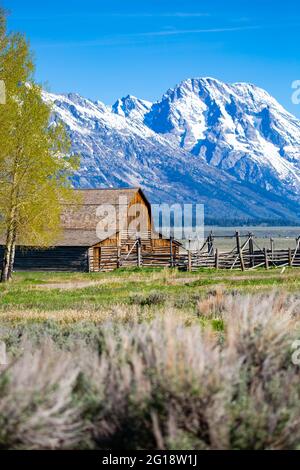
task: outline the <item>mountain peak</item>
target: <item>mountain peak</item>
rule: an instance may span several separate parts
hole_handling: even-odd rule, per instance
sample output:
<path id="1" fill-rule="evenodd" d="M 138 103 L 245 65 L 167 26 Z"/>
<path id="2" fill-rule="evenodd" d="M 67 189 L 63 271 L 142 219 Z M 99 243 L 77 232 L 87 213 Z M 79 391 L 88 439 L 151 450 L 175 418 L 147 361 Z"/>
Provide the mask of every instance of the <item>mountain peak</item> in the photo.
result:
<path id="1" fill-rule="evenodd" d="M 153 105 L 150 111 L 145 117 L 145 123 L 154 131 L 177 141 L 179 146 L 191 153 L 205 159 L 208 163 L 254 184 L 259 180 L 262 187 L 274 189 L 274 183 L 278 177 L 281 181 L 292 182 L 294 192 L 300 195 L 300 150 L 298 142 L 300 138 L 300 122 L 292 116 L 266 91 L 252 84 L 244 83 L 227 84 L 211 77 L 185 79 L 173 89 L 169 89 L 162 99 Z"/>
<path id="2" fill-rule="evenodd" d="M 254 94 L 256 100 L 261 99 L 268 100 L 274 104 L 279 105 L 269 93 L 255 84 L 243 82 L 230 83 L 224 82 L 215 78 L 207 76 L 208 77 L 198 77 L 185 79 L 173 88 L 169 89 L 164 96 L 180 97 L 190 93 L 200 96 L 207 96 L 207 94 L 212 96 L 225 97 L 236 94 L 239 95 L 243 94 L 249 98 L 253 98 Z"/>
<path id="3" fill-rule="evenodd" d="M 117 100 L 112 107 L 112 112 L 125 117 L 129 117 L 133 119 L 140 119 L 151 109 L 152 103 L 145 100 L 138 99 L 137 97 L 131 95 L 127 95 L 127 96 Z"/>

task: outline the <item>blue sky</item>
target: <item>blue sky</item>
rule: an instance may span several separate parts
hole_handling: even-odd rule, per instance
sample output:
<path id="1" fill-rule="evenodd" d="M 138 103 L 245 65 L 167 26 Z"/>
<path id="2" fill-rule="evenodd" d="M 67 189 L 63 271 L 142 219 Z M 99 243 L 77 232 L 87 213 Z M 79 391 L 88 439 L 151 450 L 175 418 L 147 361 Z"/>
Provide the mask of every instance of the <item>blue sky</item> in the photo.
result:
<path id="1" fill-rule="evenodd" d="M 254 83 L 266 89 L 294 114 L 300 117 L 300 107 L 291 103 L 291 82 L 300 78 L 300 1 L 242 0 L 212 1 L 184 0 L 54 0 L 44 2 L 33 0 L 0 0 L 10 12 L 8 24 L 9 29 L 24 32 L 29 40 L 35 55 L 37 69 L 36 78 L 53 92 L 78 92 L 84 96 L 111 104 L 119 97 L 132 94 L 145 99 L 156 100 L 169 88 L 187 77 L 211 76 L 229 82 L 245 81 Z"/>

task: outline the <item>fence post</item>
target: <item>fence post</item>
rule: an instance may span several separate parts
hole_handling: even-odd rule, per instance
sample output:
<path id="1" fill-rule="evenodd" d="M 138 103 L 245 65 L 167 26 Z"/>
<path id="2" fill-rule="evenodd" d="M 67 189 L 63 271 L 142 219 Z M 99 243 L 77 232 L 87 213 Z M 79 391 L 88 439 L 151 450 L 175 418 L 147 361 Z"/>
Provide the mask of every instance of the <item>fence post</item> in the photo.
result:
<path id="1" fill-rule="evenodd" d="M 219 269 L 219 252 L 218 248 L 216 248 L 215 255 L 215 268 L 218 269 Z"/>
<path id="2" fill-rule="evenodd" d="M 267 250 L 268 249 L 264 248 L 264 252 L 265 266 L 266 269 L 269 269 L 269 262 Z"/>
<path id="3" fill-rule="evenodd" d="M 270 238 L 270 242 L 271 250 L 272 262 L 274 259 L 274 239 L 272 238 Z"/>
<path id="4" fill-rule="evenodd" d="M 121 262 L 122 246 L 122 238 L 121 231 L 119 231 L 117 235 L 117 268 L 118 270 L 121 266 Z"/>
<path id="5" fill-rule="evenodd" d="M 288 261 L 289 267 L 292 267 L 293 262 L 292 261 L 292 255 L 291 248 L 288 248 Z"/>
<path id="6" fill-rule="evenodd" d="M 253 267 L 255 266 L 254 251 L 253 239 L 253 235 L 251 232 L 249 235 L 249 248 L 250 262 L 250 266 Z"/>
<path id="7" fill-rule="evenodd" d="M 173 268 L 174 266 L 173 248 L 173 238 L 171 235 L 170 240 L 170 267 Z"/>
<path id="8" fill-rule="evenodd" d="M 192 270 L 192 259 L 191 252 L 192 251 L 188 250 L 188 271 L 191 272 Z"/>
<path id="9" fill-rule="evenodd" d="M 214 241 L 212 231 L 208 237 L 207 242 L 208 240 L 208 253 L 209 255 L 213 255 L 214 253 Z"/>
<path id="10" fill-rule="evenodd" d="M 121 252 L 121 248 L 119 245 L 117 248 L 117 266 L 118 270 L 120 268 Z"/>
<path id="11" fill-rule="evenodd" d="M 239 255 L 241 266 L 242 271 L 246 270 L 245 269 L 244 260 L 243 261 L 243 256 L 240 243 L 240 236 L 239 232 L 236 232 L 236 238 L 237 250 Z"/>
<path id="12" fill-rule="evenodd" d="M 141 238 L 138 238 L 137 241 L 137 266 L 140 268 L 142 266 L 141 249 Z"/>

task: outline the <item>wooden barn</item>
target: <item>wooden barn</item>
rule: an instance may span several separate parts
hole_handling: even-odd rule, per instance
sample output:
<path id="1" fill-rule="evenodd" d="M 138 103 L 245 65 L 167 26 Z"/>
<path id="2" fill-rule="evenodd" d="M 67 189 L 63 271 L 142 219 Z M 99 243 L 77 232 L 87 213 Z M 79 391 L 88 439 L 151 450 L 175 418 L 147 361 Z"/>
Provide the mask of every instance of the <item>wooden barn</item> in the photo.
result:
<path id="1" fill-rule="evenodd" d="M 115 189 L 76 190 L 79 194 L 79 202 L 72 204 L 65 205 L 62 216 L 62 235 L 53 248 L 39 249 L 27 247 L 17 247 L 16 252 L 14 270 L 19 271 L 75 271 L 92 272 L 107 271 L 122 267 L 133 266 L 171 266 L 179 253 L 180 242 L 163 237 L 155 231 L 153 223 L 150 204 L 141 189 L 137 188 Z M 4 248 L 0 241 L 0 260 L 2 260 Z M 111 214 L 115 215 L 115 220 L 111 220 Z"/>

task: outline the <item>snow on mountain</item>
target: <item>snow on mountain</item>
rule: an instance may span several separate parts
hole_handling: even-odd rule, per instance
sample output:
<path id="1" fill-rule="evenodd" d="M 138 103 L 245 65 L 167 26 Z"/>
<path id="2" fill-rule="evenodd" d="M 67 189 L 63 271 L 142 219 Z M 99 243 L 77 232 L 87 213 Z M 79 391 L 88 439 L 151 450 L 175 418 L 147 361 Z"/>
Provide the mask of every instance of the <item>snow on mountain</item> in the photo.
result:
<path id="1" fill-rule="evenodd" d="M 210 78 L 187 80 L 167 92 L 159 102 L 152 103 L 130 96 L 120 99 L 111 107 L 83 98 L 77 94 L 57 95 L 44 92 L 44 99 L 53 105 L 53 122 L 60 119 L 65 123 L 71 138 L 73 151 L 81 153 L 81 167 L 74 179 L 75 186 L 88 187 L 141 186 L 153 202 L 193 202 L 204 203 L 207 219 L 224 223 L 237 220 L 243 221 L 290 222 L 300 221 L 300 121 L 287 112 L 266 92 L 250 84 L 239 84 L 229 85 Z"/>
<path id="2" fill-rule="evenodd" d="M 259 186 L 282 195 L 286 193 L 299 199 L 300 191 L 300 122 L 283 108 L 278 102 L 265 91 L 253 85 L 242 83 L 229 85 L 211 78 L 188 79 L 172 89 L 168 90 L 161 100 L 153 105 L 149 113 L 145 115 L 144 122 L 153 130 L 164 135 L 168 134 L 177 141 L 179 146 L 204 159 L 211 165 L 225 170 L 239 179 Z"/>
<path id="3" fill-rule="evenodd" d="M 145 114 L 149 112 L 152 106 L 151 102 L 145 100 L 141 100 L 133 96 L 129 95 L 127 97 L 119 99 L 116 102 L 112 107 L 112 111 L 116 114 L 126 117 L 130 117 L 132 119 L 136 119 L 143 120 L 145 115 Z"/>

